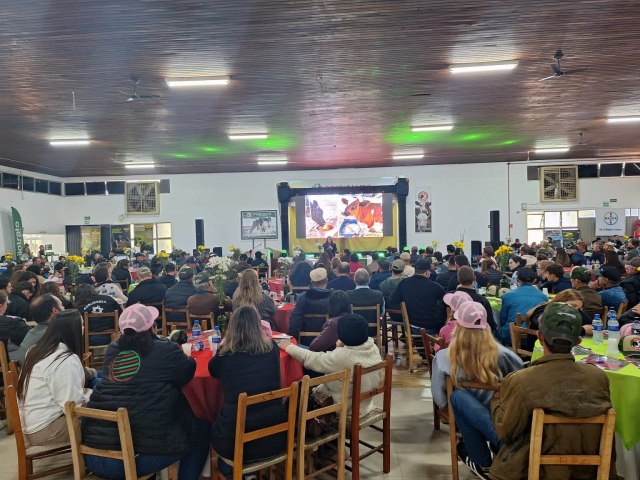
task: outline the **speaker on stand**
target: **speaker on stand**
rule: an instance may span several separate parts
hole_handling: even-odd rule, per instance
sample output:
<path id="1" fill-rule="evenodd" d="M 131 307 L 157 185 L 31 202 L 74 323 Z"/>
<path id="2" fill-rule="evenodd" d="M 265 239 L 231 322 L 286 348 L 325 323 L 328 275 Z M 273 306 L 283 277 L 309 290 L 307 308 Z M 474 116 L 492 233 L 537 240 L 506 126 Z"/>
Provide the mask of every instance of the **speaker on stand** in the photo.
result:
<path id="1" fill-rule="evenodd" d="M 499 244 L 501 239 L 500 230 L 500 210 L 490 211 L 490 222 L 489 226 L 490 232 L 490 240 L 492 244 Z"/>
<path id="2" fill-rule="evenodd" d="M 195 222 L 195 232 L 196 244 L 196 248 L 201 245 L 205 245 L 204 228 L 204 220 L 202 219 L 196 219 Z"/>

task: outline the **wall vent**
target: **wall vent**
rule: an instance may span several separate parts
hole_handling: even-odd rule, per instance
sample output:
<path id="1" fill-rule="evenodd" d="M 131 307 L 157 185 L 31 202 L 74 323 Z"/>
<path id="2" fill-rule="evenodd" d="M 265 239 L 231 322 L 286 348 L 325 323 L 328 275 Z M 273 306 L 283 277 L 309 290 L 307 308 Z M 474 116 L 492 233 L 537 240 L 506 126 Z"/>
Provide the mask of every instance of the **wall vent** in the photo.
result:
<path id="1" fill-rule="evenodd" d="M 159 183 L 155 181 L 147 182 L 142 181 L 133 183 L 126 182 L 125 204 L 127 215 L 160 215 L 159 200 L 159 191 L 158 187 Z"/>
<path id="2" fill-rule="evenodd" d="M 577 166 L 558 166 L 540 167 L 539 183 L 540 187 L 540 202 L 554 202 L 577 201 Z"/>

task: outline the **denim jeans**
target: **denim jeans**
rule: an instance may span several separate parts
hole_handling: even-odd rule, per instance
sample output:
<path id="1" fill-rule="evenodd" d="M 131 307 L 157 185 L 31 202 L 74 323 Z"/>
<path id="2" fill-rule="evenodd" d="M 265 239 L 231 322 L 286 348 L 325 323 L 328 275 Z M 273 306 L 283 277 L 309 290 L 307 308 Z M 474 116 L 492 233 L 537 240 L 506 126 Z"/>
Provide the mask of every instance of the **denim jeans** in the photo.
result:
<path id="1" fill-rule="evenodd" d="M 198 430 L 197 438 L 192 440 L 192 447 L 187 454 L 159 455 L 144 454 L 136 455 L 135 459 L 136 463 L 137 475 L 142 476 L 157 472 L 179 461 L 179 480 L 198 480 L 209 454 L 210 448 L 208 437 L 211 425 L 203 420 L 196 419 Z M 125 479 L 123 462 L 120 460 L 89 455 L 85 455 L 85 463 L 88 470 L 101 477 L 109 479 Z"/>
<path id="2" fill-rule="evenodd" d="M 494 427 L 489 409 L 481 402 L 469 392 L 463 389 L 454 389 L 451 396 L 451 404 L 454 411 L 456 425 L 461 433 L 464 443 L 470 458 L 475 463 L 484 467 L 490 466 L 492 462 L 491 453 L 487 444 L 489 441 L 496 449 L 500 448 L 501 444 Z"/>

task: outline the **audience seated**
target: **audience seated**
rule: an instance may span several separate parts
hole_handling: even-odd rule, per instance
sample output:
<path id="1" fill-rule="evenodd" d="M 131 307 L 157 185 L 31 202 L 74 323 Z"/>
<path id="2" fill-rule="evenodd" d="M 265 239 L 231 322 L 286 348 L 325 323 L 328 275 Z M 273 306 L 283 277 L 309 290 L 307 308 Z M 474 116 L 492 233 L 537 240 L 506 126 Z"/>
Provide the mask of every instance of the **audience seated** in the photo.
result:
<path id="1" fill-rule="evenodd" d="M 325 321 L 321 318 L 313 319 L 304 319 L 305 314 L 328 314 L 328 302 L 331 291 L 327 289 L 327 271 L 323 268 L 314 269 L 310 274 L 311 282 L 311 288 L 303 292 L 299 295 L 295 306 L 290 318 L 289 330 L 288 334 L 298 339 L 300 331 L 307 331 L 320 332 Z M 305 345 L 309 345 L 310 341 L 308 337 L 304 337 L 298 340 Z"/>
<path id="2" fill-rule="evenodd" d="M 458 269 L 457 274 L 459 284 L 456 291 L 463 292 L 470 296 L 473 301 L 482 304 L 487 313 L 487 321 L 493 333 L 497 330 L 497 326 L 491 305 L 485 296 L 479 294 L 473 286 L 473 283 L 475 279 L 475 273 L 471 267 L 467 266 L 463 266 Z M 490 261 L 488 260 L 483 263 L 490 263 Z"/>
<path id="3" fill-rule="evenodd" d="M 556 262 L 548 264 L 545 270 L 547 280 L 547 284 L 543 287 L 548 289 L 549 293 L 554 294 L 560 293 L 564 290 L 572 288 L 570 279 L 564 276 L 565 273 L 562 265 Z"/>
<path id="4" fill-rule="evenodd" d="M 179 271 L 178 276 L 179 280 L 177 284 L 167 290 L 165 294 L 164 301 L 165 307 L 176 308 L 186 308 L 187 302 L 190 297 L 196 293 L 196 289 L 193 284 L 194 270 L 187 266 L 183 266 Z M 174 321 L 184 321 L 184 318 L 178 314 L 168 315 L 167 318 Z"/>
<path id="5" fill-rule="evenodd" d="M 612 266 L 601 266 L 600 274 L 595 283 L 597 285 L 602 301 L 603 306 L 613 308 L 617 310 L 619 306 L 627 300 L 623 289 L 620 287 L 621 275 L 618 269 Z"/>
<path id="6" fill-rule="evenodd" d="M 75 308 L 79 310 L 81 314 L 88 313 L 94 314 L 111 313 L 116 311 L 120 312 L 121 308 L 114 298 L 107 295 L 99 295 L 92 285 L 84 284 L 77 287 L 75 293 Z M 89 321 L 89 329 L 91 333 L 114 329 L 114 325 L 113 318 L 91 318 Z M 93 346 L 96 345 L 105 345 L 110 343 L 111 339 L 110 333 L 103 335 L 93 335 L 89 337 L 89 344 Z"/>
<path id="7" fill-rule="evenodd" d="M 29 303 L 31 299 L 35 294 L 36 289 L 32 283 L 28 281 L 23 281 L 16 284 L 12 283 L 13 287 L 11 292 L 8 297 L 9 303 L 6 314 L 9 315 L 23 318 L 25 320 L 32 320 L 29 311 Z"/>
<path id="8" fill-rule="evenodd" d="M 48 446 L 69 443 L 69 434 L 63 405 L 68 401 L 73 401 L 80 405 L 87 403 L 91 390 L 84 388 L 85 376 L 80 356 L 83 350 L 82 327 L 82 319 L 77 309 L 58 313 L 42 337 L 28 352 L 20 373 L 17 389 L 23 431 L 28 444 L 36 446 Z"/>
<path id="9" fill-rule="evenodd" d="M 470 296 L 466 293 L 458 290 L 454 293 L 447 293 L 443 298 L 444 303 L 449 307 L 450 315 L 447 316 L 447 322 L 440 330 L 438 335 L 444 342 L 445 346 L 449 346 L 453 337 L 453 333 L 457 325 L 457 311 L 466 301 L 473 301 Z M 436 352 L 440 350 L 440 346 L 436 344 L 435 348 Z"/>
<path id="10" fill-rule="evenodd" d="M 632 308 L 628 310 L 622 315 L 618 318 L 620 327 L 631 324 L 636 320 L 640 320 L 640 304 L 637 304 Z M 621 337 L 623 336 L 621 332 Z"/>
<path id="11" fill-rule="evenodd" d="M 338 267 L 338 276 L 327 285 L 329 289 L 346 291 L 355 289 L 355 283 L 351 276 L 350 263 L 342 262 Z"/>
<path id="12" fill-rule="evenodd" d="M 391 277 L 390 266 L 389 262 L 384 258 L 380 258 L 377 262 L 378 266 L 377 271 L 371 274 L 370 283 L 370 288 L 376 290 L 380 290 L 380 286 L 382 282 Z"/>
<path id="13" fill-rule="evenodd" d="M 359 262 L 360 259 L 358 254 L 356 253 L 352 253 L 354 254 L 351 254 L 349 263 L 350 269 L 350 273 L 355 273 L 358 269 L 363 268 L 365 268 L 363 264 Z"/>
<path id="14" fill-rule="evenodd" d="M 24 339 L 17 350 L 10 355 L 10 359 L 15 361 L 19 364 L 23 364 L 27 351 L 43 337 L 48 328 L 50 321 L 60 312 L 64 311 L 64 307 L 58 298 L 47 294 L 41 295 L 35 298 L 29 308 L 29 317 L 38 324 L 26 334 Z"/>
<path id="15" fill-rule="evenodd" d="M 168 263 L 164 268 L 163 274 L 159 277 L 159 281 L 168 289 L 175 285 L 178 281 L 176 278 L 177 274 L 176 265 L 172 263 Z"/>
<path id="16" fill-rule="evenodd" d="M 262 252 L 258 251 L 255 253 L 255 257 L 253 260 L 250 264 L 253 267 L 268 267 L 268 266 L 267 262 L 263 259 L 263 255 Z"/>
<path id="17" fill-rule="evenodd" d="M 94 286 L 98 294 L 111 296 L 119 301 L 123 304 L 127 304 L 128 298 L 123 292 L 119 285 L 111 280 L 111 269 L 110 264 L 100 264 L 94 268 L 93 277 L 95 282 Z"/>
<path id="18" fill-rule="evenodd" d="M 4 316 L 8 305 L 8 296 L 5 290 L 0 290 L 0 339 L 5 345 L 9 353 L 17 350 L 27 334 L 31 329 L 22 318 Z"/>
<path id="19" fill-rule="evenodd" d="M 111 275 L 112 280 L 117 281 L 124 280 L 128 280 L 129 284 L 133 283 L 129 270 L 131 263 L 129 259 L 120 259 L 117 263 L 112 272 Z"/>
<path id="20" fill-rule="evenodd" d="M 571 281 L 572 287 L 582 295 L 583 304 L 581 312 L 588 316 L 588 318 L 592 321 L 595 314 L 602 314 L 603 310 L 602 298 L 596 291 L 589 286 L 591 278 L 591 274 L 585 267 L 575 267 L 571 273 Z"/>
<path id="21" fill-rule="evenodd" d="M 351 304 L 346 292 L 339 290 L 335 290 L 330 293 L 328 303 L 328 314 L 330 318 L 322 327 L 321 334 L 312 341 L 309 347 L 310 351 L 330 351 L 336 348 L 336 343 L 338 339 L 337 330 L 337 324 L 341 316 L 352 313 Z"/>
<path id="22" fill-rule="evenodd" d="M 457 269 L 458 269 L 464 266 L 470 266 L 468 258 L 464 255 L 461 254 L 454 257 L 454 261 Z M 487 283 L 487 278 L 478 272 L 474 271 L 475 280 L 478 286 L 482 287 L 486 287 Z M 445 290 L 451 292 L 455 291 L 458 285 L 459 285 L 457 275 L 453 275 L 450 279 L 448 286 Z"/>
<path id="23" fill-rule="evenodd" d="M 452 278 L 456 276 L 457 272 L 457 267 L 455 263 L 455 256 L 450 256 L 447 262 L 447 270 L 439 274 L 438 275 L 435 281 L 444 289 L 447 290 L 450 282 Z"/>
<path id="24" fill-rule="evenodd" d="M 332 263 L 327 253 L 324 252 L 319 255 L 317 262 L 314 264 L 313 269 L 322 267 L 327 270 L 328 278 L 329 282 L 336 278 L 336 274 L 332 271 Z"/>
<path id="25" fill-rule="evenodd" d="M 628 263 L 632 270 L 632 273 L 621 281 L 620 285 L 626 296 L 628 302 L 627 309 L 631 308 L 640 303 L 640 257 L 633 257 Z"/>
<path id="26" fill-rule="evenodd" d="M 289 275 L 289 283 L 293 288 L 298 287 L 308 287 L 311 281 L 310 278 L 310 273 L 312 269 L 311 265 L 307 262 L 303 254 L 300 255 L 294 258 L 294 262 L 291 268 Z"/>
<path id="27" fill-rule="evenodd" d="M 592 320 L 582 309 L 584 305 L 584 300 L 581 292 L 573 289 L 563 290 L 563 291 L 547 302 L 544 302 L 527 312 L 526 317 L 529 321 L 529 328 L 539 330 L 539 322 L 546 307 L 549 303 L 560 302 L 565 303 L 573 307 L 580 313 L 582 322 L 581 335 L 592 335 Z M 535 338 L 531 338 L 531 343 L 527 346 L 530 348 L 522 347 L 528 350 L 532 350 L 535 342 Z"/>
<path id="28" fill-rule="evenodd" d="M 62 303 L 66 310 L 67 309 L 73 308 L 73 303 L 69 300 L 61 293 L 59 285 L 57 282 L 53 282 L 45 281 L 45 283 L 41 286 L 40 290 L 40 294 L 50 294 L 58 298 Z"/>
<path id="29" fill-rule="evenodd" d="M 194 276 L 193 280 L 193 284 L 196 289 L 196 293 L 188 298 L 186 308 L 192 314 L 201 315 L 205 315 L 218 312 L 219 300 L 214 290 L 211 280 L 210 274 L 206 272 L 201 272 Z"/>
<path id="30" fill-rule="evenodd" d="M 372 258 L 372 262 L 368 264 L 364 267 L 371 276 L 378 272 L 379 268 L 379 260 L 384 257 L 383 256 L 377 252 L 373 252 L 371 256 Z"/>
<path id="31" fill-rule="evenodd" d="M 403 260 L 397 259 L 392 262 L 391 271 L 391 276 L 385 280 L 380 284 L 380 291 L 382 292 L 385 303 L 390 308 L 399 308 L 399 305 L 393 306 L 390 302 L 390 297 L 396 289 L 399 284 L 404 278 L 405 264 Z"/>
<path id="32" fill-rule="evenodd" d="M 138 303 L 144 304 L 161 302 L 164 300 L 167 290 L 167 288 L 155 278 L 154 279 L 151 270 L 147 267 L 142 267 L 137 270 L 137 274 L 139 282 L 133 290 L 129 294 L 127 305 L 128 306 Z"/>
<path id="33" fill-rule="evenodd" d="M 240 276 L 239 288 L 234 293 L 232 301 L 234 311 L 244 305 L 252 305 L 257 309 L 260 315 L 261 319 L 271 324 L 276 310 L 274 300 L 263 290 L 258 278 L 257 272 L 251 268 L 242 272 Z"/>

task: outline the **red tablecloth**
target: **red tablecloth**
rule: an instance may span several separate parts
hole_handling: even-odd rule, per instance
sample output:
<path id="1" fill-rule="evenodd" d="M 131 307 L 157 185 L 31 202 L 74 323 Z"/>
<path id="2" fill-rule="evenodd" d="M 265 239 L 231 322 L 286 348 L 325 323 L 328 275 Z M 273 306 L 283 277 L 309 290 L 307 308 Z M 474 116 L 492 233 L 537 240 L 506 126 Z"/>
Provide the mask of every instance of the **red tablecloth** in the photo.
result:
<path id="1" fill-rule="evenodd" d="M 273 318 L 276 325 L 279 331 L 287 333 L 289 332 L 289 326 L 291 313 L 295 307 L 293 304 L 288 303 L 284 303 L 277 307 L 276 311 Z"/>
<path id="2" fill-rule="evenodd" d="M 284 279 L 270 279 L 268 282 L 269 289 L 271 292 L 275 292 L 279 294 L 280 295 L 282 295 L 284 290 Z"/>
<path id="3" fill-rule="evenodd" d="M 183 392 L 189 403 L 196 417 L 212 422 L 216 420 L 220 411 L 222 410 L 224 398 L 220 381 L 210 376 L 208 369 L 208 362 L 212 357 L 212 353 L 209 349 L 198 352 L 193 352 L 192 356 L 196 360 L 197 366 L 194 377 L 188 384 L 183 387 Z M 282 350 L 280 350 L 280 360 L 281 382 L 282 387 L 286 387 L 303 377 L 303 369 L 301 364 Z M 294 344 L 296 339 L 291 339 Z"/>

